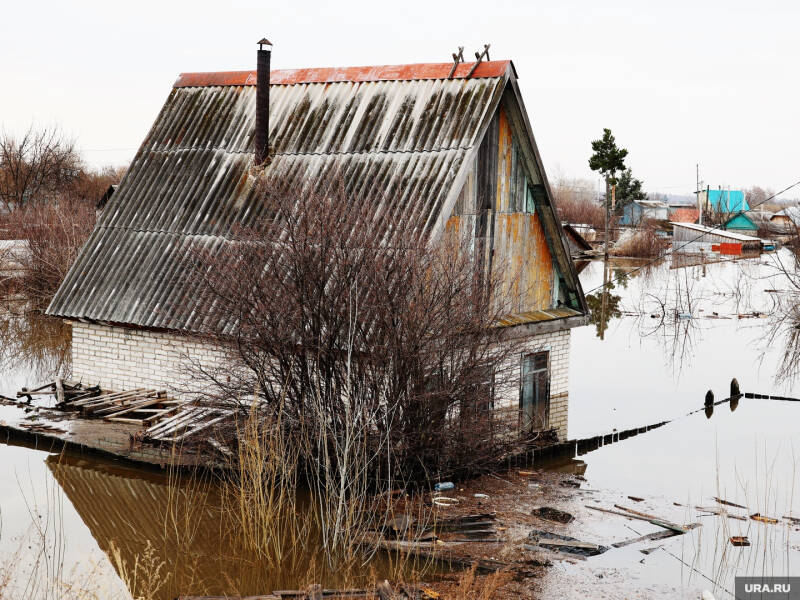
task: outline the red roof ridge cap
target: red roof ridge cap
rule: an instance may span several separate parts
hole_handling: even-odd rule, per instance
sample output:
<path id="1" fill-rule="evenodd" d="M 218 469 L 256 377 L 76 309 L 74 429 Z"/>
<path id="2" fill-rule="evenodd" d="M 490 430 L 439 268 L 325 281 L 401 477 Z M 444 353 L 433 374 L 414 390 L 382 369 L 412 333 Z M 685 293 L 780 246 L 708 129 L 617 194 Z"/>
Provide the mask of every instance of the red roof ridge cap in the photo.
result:
<path id="1" fill-rule="evenodd" d="M 452 63 L 421 63 L 417 64 L 347 67 L 284 69 L 271 71 L 270 80 L 272 85 L 287 85 L 315 83 L 390 81 L 440 79 L 447 79 L 452 67 Z M 240 71 L 181 73 L 173 87 L 237 86 L 256 86 L 256 70 Z M 513 65 L 510 60 L 482 61 L 475 69 L 470 78 L 491 78 L 503 76 L 510 66 L 513 72 Z M 458 65 L 452 79 L 465 79 L 475 63 L 466 62 Z"/>

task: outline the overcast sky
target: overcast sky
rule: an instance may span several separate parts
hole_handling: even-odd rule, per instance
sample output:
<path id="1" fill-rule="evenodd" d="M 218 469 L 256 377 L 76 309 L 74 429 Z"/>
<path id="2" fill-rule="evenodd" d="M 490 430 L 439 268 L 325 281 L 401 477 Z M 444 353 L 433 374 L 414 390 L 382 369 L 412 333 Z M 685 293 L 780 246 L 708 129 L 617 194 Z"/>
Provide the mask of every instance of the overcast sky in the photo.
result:
<path id="1" fill-rule="evenodd" d="M 255 69 L 256 41 L 265 35 L 274 43 L 272 68 L 339 66 L 448 61 L 458 45 L 465 45 L 466 56 L 490 42 L 492 59 L 513 59 L 536 137 L 551 181 L 561 176 L 596 178 L 587 165 L 591 142 L 608 126 L 630 153 L 628 163 L 650 192 L 692 193 L 695 183 L 695 163 L 700 162 L 701 178 L 713 186 L 745 187 L 755 184 L 780 189 L 800 179 L 800 79 L 798 75 L 800 2 L 681 1 L 668 2 L 616 1 L 399 2 L 217 1 L 116 3 L 104 2 L 5 2 L 0 27 L 0 127 L 13 133 L 33 124 L 57 124 L 72 137 L 92 165 L 127 163 L 133 156 L 180 72 Z M 800 187 L 786 195 L 800 197 Z"/>

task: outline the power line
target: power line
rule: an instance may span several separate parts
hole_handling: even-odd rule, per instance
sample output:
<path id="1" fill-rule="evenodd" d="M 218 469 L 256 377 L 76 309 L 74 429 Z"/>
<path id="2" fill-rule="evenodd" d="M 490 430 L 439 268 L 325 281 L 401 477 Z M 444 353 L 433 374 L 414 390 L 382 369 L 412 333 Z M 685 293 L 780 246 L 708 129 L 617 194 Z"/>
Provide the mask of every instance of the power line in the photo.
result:
<path id="1" fill-rule="evenodd" d="M 586 292 L 590 294 L 620 279 L 647 267 L 658 261 L 664 257 L 658 257 L 629 271 L 627 271 L 622 275 L 613 278 L 607 282 Z M 751 211 L 758 206 L 767 202 L 795 187 L 800 185 L 800 180 L 752 206 L 746 210 L 741 210 L 735 215 L 729 218 L 727 222 L 739 216 Z M 671 251 L 672 254 L 679 251 L 688 245 L 697 241 L 707 234 L 717 230 L 724 231 L 717 226 L 711 228 L 707 231 L 688 241 L 679 247 Z"/>

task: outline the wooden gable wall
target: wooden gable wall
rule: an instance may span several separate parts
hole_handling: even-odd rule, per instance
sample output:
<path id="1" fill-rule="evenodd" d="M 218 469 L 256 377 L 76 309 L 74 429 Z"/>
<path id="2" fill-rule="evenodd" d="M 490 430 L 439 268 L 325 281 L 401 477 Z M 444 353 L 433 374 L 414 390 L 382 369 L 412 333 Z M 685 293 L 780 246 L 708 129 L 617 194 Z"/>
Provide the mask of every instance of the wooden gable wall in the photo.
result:
<path id="1" fill-rule="evenodd" d="M 569 304 L 561 272 L 554 258 L 542 221 L 542 213 L 545 190 L 539 173 L 531 173 L 526 166 L 521 146 L 521 132 L 515 130 L 510 116 L 508 102 L 503 102 L 498 108 L 491 120 L 451 215 L 446 224 L 446 230 L 459 236 L 476 254 L 480 266 L 500 278 L 503 290 L 513 312 L 524 312 L 552 308 Z"/>

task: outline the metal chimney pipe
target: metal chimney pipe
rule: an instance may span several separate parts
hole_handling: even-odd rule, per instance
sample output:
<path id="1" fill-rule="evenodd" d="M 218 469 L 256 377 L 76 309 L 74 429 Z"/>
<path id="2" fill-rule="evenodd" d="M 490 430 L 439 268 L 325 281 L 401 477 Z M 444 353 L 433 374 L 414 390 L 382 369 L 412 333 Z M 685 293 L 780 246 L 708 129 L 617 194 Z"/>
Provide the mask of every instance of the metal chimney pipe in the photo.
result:
<path id="1" fill-rule="evenodd" d="M 264 38 L 258 42 L 259 48 L 257 54 L 257 79 L 255 133 L 254 138 L 255 153 L 254 164 L 261 165 L 266 161 L 269 155 L 269 102 L 271 43 Z"/>

